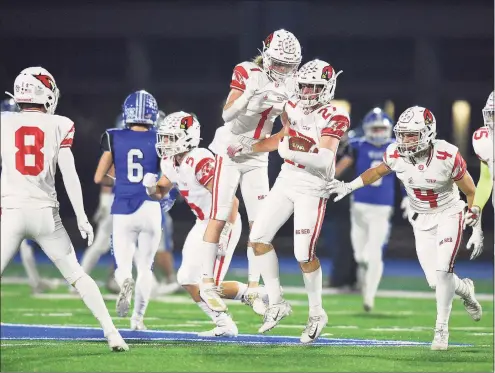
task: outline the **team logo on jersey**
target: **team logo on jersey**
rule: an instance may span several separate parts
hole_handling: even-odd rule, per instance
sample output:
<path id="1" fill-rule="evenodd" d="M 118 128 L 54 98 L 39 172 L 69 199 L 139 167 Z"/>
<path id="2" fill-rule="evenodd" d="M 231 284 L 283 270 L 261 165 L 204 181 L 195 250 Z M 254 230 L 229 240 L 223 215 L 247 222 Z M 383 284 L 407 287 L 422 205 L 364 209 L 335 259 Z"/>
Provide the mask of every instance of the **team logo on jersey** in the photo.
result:
<path id="1" fill-rule="evenodd" d="M 321 78 L 326 80 L 329 81 L 333 76 L 333 69 L 330 65 L 323 67 Z"/>
<path id="2" fill-rule="evenodd" d="M 431 112 L 427 109 L 425 109 L 423 114 L 424 118 L 424 121 L 426 125 L 429 125 L 433 123 L 433 116 Z"/>
<path id="3" fill-rule="evenodd" d="M 273 38 L 273 33 L 272 33 L 265 39 L 264 44 L 266 48 L 269 48 Z"/>
<path id="4" fill-rule="evenodd" d="M 36 75 L 32 75 L 37 79 L 47 88 L 53 91 L 55 87 L 55 83 L 51 77 L 46 75 L 40 74 Z"/>
<path id="5" fill-rule="evenodd" d="M 192 126 L 193 124 L 194 119 L 193 116 L 190 115 L 182 118 L 180 124 L 180 129 L 185 130 L 186 130 Z"/>

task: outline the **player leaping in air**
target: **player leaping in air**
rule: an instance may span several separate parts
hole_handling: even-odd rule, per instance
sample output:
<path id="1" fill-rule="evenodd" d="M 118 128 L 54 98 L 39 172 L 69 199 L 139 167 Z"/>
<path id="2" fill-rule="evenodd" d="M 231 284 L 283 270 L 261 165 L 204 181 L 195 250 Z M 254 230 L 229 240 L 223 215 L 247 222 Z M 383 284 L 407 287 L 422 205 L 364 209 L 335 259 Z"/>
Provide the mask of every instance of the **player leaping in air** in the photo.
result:
<path id="1" fill-rule="evenodd" d="M 329 191 L 336 194 L 336 202 L 355 190 L 373 183 L 394 171 L 405 187 L 410 203 L 409 220 L 413 228 L 418 258 L 430 287 L 436 291 L 437 317 L 431 350 L 447 350 L 449 334 L 448 326 L 454 295 L 458 295 L 463 299 L 466 310 L 475 321 L 481 320 L 482 308 L 475 298 L 474 285 L 470 279 L 459 279 L 453 272 L 455 261 L 462 239 L 465 202 L 460 199 L 459 188 L 465 195 L 470 209 L 475 195 L 475 186 L 471 177 L 466 168 L 466 163 L 457 147 L 443 140 L 436 140 L 436 121 L 431 111 L 423 107 L 415 106 L 408 109 L 402 113 L 394 127 L 396 142 L 388 146 L 383 156 L 383 162 L 376 166 L 367 170 L 350 183 L 334 180 L 329 187 Z M 480 229 L 474 229 L 467 245 L 468 249 L 474 245 L 472 260 L 479 255 L 483 248 L 483 237 Z"/>

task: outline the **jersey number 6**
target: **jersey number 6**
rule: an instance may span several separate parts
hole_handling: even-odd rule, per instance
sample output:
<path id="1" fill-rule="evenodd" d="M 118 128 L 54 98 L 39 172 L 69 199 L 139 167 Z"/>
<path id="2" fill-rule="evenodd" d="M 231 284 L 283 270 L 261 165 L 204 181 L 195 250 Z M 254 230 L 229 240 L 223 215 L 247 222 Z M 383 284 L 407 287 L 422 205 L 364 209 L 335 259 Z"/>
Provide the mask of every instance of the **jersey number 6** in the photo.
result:
<path id="1" fill-rule="evenodd" d="M 128 179 L 130 182 L 137 183 L 141 182 L 143 178 L 143 166 L 139 163 L 135 161 L 135 157 L 139 160 L 143 159 L 144 155 L 140 149 L 130 149 L 127 155 L 128 173 Z"/>

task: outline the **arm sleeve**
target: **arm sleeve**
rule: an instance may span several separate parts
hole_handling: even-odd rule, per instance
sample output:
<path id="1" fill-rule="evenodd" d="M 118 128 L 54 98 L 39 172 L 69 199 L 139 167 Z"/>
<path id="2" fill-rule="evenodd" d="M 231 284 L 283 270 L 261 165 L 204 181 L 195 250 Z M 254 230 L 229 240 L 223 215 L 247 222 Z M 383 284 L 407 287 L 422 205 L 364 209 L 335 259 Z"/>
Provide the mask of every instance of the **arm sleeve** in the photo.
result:
<path id="1" fill-rule="evenodd" d="M 77 218 L 85 218 L 86 214 L 85 215 L 84 207 L 81 184 L 76 170 L 74 157 L 70 148 L 66 147 L 59 150 L 58 163 L 62 175 L 65 188 L 72 205 Z"/>
<path id="2" fill-rule="evenodd" d="M 480 174 L 480 178 L 477 184 L 473 205 L 479 206 L 482 210 L 489 198 L 492 192 L 493 184 L 493 180 L 490 173 L 488 165 L 484 162 L 481 162 Z"/>

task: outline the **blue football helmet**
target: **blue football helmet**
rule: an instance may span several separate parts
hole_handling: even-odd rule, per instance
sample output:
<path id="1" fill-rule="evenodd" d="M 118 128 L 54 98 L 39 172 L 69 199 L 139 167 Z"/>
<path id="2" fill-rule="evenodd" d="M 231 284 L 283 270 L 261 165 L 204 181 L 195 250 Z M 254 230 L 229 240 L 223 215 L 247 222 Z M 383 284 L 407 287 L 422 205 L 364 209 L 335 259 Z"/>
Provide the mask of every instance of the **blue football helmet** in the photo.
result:
<path id="1" fill-rule="evenodd" d="M 144 125 L 150 127 L 154 126 L 156 123 L 158 115 L 158 106 L 154 97 L 149 93 L 144 90 L 140 90 L 130 94 L 125 100 L 123 106 L 123 113 L 122 117 L 124 122 L 127 127 L 131 125 Z"/>
<path id="2" fill-rule="evenodd" d="M 19 111 L 19 107 L 18 106 L 15 102 L 14 99 L 10 98 L 11 99 L 6 99 L 1 102 L 0 105 L 0 111 L 3 112 L 17 112 Z"/>
<path id="3" fill-rule="evenodd" d="M 367 140 L 374 145 L 379 146 L 384 144 L 389 141 L 392 135 L 393 126 L 391 118 L 380 108 L 376 107 L 366 114 L 365 118 L 364 116 L 362 127 L 363 127 L 364 134 Z"/>

